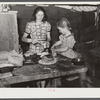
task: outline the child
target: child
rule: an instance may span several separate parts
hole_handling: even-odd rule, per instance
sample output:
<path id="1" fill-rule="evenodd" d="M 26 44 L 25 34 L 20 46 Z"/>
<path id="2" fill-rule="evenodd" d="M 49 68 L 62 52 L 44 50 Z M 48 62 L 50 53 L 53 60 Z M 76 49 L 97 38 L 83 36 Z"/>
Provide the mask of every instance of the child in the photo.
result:
<path id="1" fill-rule="evenodd" d="M 51 48 L 52 52 L 55 52 L 67 57 L 72 59 L 77 57 L 77 53 L 73 51 L 73 47 L 75 43 L 75 40 L 73 34 L 71 33 L 71 29 L 69 21 L 65 18 L 62 18 L 62 19 L 58 21 L 57 26 L 57 30 L 58 28 L 59 32 L 63 33 L 59 36 L 59 41 L 54 44 Z"/>

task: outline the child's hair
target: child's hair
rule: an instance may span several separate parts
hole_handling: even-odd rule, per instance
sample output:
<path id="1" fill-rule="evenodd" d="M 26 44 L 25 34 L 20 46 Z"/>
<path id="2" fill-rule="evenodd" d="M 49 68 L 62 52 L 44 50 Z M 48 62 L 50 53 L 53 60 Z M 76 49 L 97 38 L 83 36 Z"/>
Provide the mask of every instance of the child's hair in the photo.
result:
<path id="1" fill-rule="evenodd" d="M 71 27 L 69 21 L 65 18 L 60 19 L 57 23 L 57 27 L 61 27 L 62 28 L 67 27 L 69 31 L 70 29 L 71 31 Z"/>

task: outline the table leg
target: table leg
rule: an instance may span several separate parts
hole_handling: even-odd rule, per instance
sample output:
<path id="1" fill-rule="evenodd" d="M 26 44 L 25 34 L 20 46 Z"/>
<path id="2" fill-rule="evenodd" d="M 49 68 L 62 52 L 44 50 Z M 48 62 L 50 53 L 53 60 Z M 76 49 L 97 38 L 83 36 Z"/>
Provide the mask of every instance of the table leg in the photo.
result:
<path id="1" fill-rule="evenodd" d="M 36 82 L 37 87 L 40 88 L 44 88 L 45 86 L 45 79 L 44 81 L 40 81 Z"/>
<path id="2" fill-rule="evenodd" d="M 83 73 L 79 73 L 80 85 L 80 87 L 86 87 L 85 84 L 86 86 L 85 82 L 87 79 L 86 72 L 81 72 Z"/>
<path id="3" fill-rule="evenodd" d="M 45 81 L 41 81 L 41 88 L 44 88 L 45 86 L 46 81 L 45 83 Z"/>
<path id="4" fill-rule="evenodd" d="M 57 87 L 61 86 L 61 78 L 56 78 L 54 79 L 50 79 L 49 83 L 49 87 Z"/>

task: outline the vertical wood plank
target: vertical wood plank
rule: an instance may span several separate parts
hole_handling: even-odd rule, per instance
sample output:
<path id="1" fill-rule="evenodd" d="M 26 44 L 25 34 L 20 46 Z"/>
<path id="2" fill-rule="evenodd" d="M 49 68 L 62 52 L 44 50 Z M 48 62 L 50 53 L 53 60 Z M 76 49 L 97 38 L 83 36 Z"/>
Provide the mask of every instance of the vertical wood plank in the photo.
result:
<path id="1" fill-rule="evenodd" d="M 13 11 L 13 12 L 4 13 L 0 13 L 0 51 L 9 51 L 15 49 L 13 50 L 19 51 L 19 47 L 18 49 L 19 43 L 18 29 L 17 22 L 17 13 Z"/>

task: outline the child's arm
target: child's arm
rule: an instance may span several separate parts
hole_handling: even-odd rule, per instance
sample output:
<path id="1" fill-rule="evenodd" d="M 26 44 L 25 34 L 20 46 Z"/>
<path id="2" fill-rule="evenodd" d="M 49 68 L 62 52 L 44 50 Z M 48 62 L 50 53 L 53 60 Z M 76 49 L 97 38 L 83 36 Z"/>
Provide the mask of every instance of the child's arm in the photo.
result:
<path id="1" fill-rule="evenodd" d="M 53 45 L 54 47 L 62 44 L 62 41 L 58 41 Z"/>
<path id="2" fill-rule="evenodd" d="M 56 52 L 64 52 L 68 50 L 70 48 L 66 47 L 61 48 L 55 49 Z"/>
<path id="3" fill-rule="evenodd" d="M 67 38 L 68 43 L 67 41 L 66 46 L 61 48 L 55 49 L 56 52 L 64 52 L 68 50 L 68 49 L 72 49 L 75 43 L 75 40 L 73 36 L 71 36 Z M 65 40 L 65 42 L 66 42 L 66 41 Z"/>
<path id="4" fill-rule="evenodd" d="M 51 51 L 54 52 L 55 51 L 55 47 L 62 44 L 62 42 L 60 41 L 58 41 L 54 44 L 53 45 L 51 48 Z"/>

